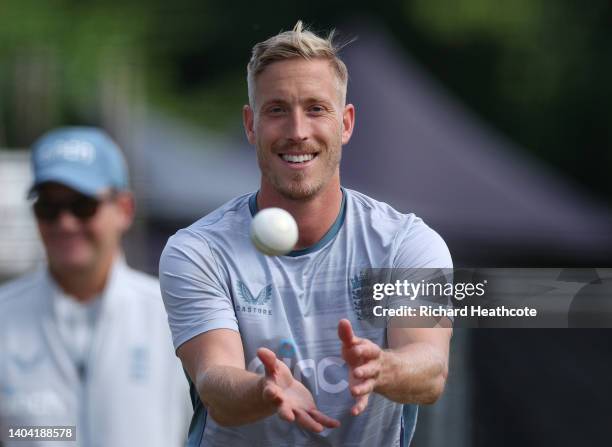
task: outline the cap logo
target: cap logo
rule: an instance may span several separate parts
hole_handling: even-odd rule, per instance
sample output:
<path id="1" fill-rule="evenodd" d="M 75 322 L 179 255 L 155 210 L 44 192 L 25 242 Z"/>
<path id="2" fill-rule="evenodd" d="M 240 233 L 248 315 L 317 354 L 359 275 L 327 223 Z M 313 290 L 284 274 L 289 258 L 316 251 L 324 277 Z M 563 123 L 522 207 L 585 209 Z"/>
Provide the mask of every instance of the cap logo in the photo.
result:
<path id="1" fill-rule="evenodd" d="M 92 164 L 95 159 L 95 147 L 89 142 L 76 139 L 65 139 L 56 141 L 50 146 L 43 148 L 41 152 L 40 159 L 40 163 L 49 163 L 60 159 L 72 162 L 76 162 L 88 164 Z"/>

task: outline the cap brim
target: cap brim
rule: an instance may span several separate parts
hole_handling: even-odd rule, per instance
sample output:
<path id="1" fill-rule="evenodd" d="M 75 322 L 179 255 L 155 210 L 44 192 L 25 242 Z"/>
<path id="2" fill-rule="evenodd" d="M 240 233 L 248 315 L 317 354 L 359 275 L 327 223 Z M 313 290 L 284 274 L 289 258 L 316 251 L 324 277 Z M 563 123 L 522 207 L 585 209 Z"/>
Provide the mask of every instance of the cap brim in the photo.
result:
<path id="1" fill-rule="evenodd" d="M 52 182 L 62 184 L 83 194 L 88 196 L 95 197 L 108 188 L 106 182 L 95 175 L 89 174 L 85 176 L 81 169 L 73 169 L 64 165 L 62 166 L 48 168 L 38 172 L 36 176 L 35 180 L 28 193 L 28 198 L 33 198 L 41 184 Z"/>

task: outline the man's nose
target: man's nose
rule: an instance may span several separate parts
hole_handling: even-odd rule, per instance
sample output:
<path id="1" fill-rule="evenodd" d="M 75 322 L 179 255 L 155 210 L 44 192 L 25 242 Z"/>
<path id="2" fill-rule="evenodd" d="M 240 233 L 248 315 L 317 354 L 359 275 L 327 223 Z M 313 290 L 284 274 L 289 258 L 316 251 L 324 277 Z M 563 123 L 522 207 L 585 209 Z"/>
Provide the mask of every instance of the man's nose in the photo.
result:
<path id="1" fill-rule="evenodd" d="M 60 212 L 54 224 L 59 228 L 64 229 L 73 229 L 78 227 L 80 223 L 79 219 L 70 212 L 64 209 L 60 211 Z"/>
<path id="2" fill-rule="evenodd" d="M 288 133 L 288 139 L 296 143 L 304 142 L 308 139 L 309 133 L 309 126 L 307 118 L 301 110 L 296 110 L 292 113 L 288 125 L 289 126 Z"/>

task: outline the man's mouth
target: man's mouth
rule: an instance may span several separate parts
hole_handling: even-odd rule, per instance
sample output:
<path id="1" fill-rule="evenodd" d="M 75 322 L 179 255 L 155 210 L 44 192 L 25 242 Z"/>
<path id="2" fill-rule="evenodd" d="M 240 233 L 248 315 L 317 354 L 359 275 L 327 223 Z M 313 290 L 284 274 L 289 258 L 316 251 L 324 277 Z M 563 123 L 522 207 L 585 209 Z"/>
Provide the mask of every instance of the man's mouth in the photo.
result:
<path id="1" fill-rule="evenodd" d="M 313 160 L 319 153 L 309 153 L 307 154 L 279 154 L 280 157 L 285 161 L 289 163 L 295 164 L 304 163 Z"/>

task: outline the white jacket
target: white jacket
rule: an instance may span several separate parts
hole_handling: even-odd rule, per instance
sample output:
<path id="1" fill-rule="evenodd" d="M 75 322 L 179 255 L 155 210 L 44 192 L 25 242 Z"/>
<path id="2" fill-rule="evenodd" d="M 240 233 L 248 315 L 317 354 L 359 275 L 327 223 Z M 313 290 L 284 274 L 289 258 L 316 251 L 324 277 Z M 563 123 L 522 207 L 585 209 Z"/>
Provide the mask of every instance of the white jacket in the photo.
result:
<path id="1" fill-rule="evenodd" d="M 173 349 L 166 315 L 161 298 L 157 280 L 130 268 L 121 259 L 116 262 L 103 295 L 85 366 L 79 371 L 60 335 L 53 304 L 53 295 L 58 289 L 45 268 L 41 269 L 0 287 L 0 439 L 8 446 L 47 445 L 57 447 L 64 445 L 75 447 L 120 447 L 125 446 L 170 447 L 179 446 L 186 437 L 190 408 L 187 382 Z M 76 426 L 76 442 L 9 442 L 7 429 L 19 425 Z"/>

